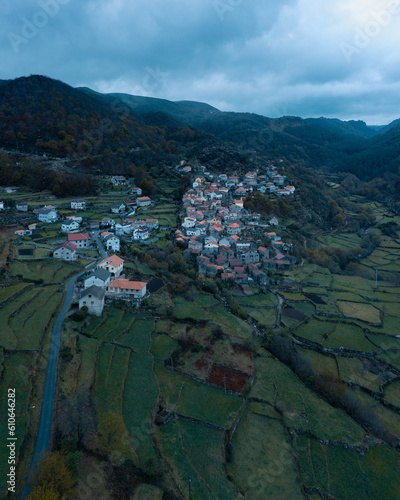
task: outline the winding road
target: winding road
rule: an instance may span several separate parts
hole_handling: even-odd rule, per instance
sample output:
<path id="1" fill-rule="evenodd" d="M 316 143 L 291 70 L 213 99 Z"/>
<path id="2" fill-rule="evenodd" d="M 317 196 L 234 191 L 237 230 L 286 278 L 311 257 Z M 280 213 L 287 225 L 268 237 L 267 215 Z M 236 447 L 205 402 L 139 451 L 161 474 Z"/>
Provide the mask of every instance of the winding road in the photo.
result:
<path id="1" fill-rule="evenodd" d="M 35 449 L 29 470 L 27 484 L 32 477 L 35 468 L 38 462 L 44 455 L 48 451 L 51 439 L 52 423 L 56 379 L 57 377 L 57 368 L 61 334 L 61 328 L 73 298 L 76 280 L 82 275 L 87 272 L 88 268 L 87 268 L 68 280 L 66 287 L 66 295 L 60 312 L 55 321 L 52 331 L 51 343 L 47 361 L 47 369 L 40 416 L 39 428 L 37 436 Z M 97 231 L 93 235 L 102 259 L 108 256 L 104 249 L 99 240 Z M 30 493 L 32 488 L 26 485 L 22 492 L 21 498 L 26 498 Z M 98 262 L 94 262 L 90 267 Z"/>

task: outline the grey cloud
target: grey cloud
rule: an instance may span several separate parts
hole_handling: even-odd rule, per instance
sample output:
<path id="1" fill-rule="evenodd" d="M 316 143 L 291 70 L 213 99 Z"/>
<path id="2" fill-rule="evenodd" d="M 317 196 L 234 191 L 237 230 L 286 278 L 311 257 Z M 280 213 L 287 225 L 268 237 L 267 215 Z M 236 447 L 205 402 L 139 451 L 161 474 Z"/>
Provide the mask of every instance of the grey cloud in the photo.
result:
<path id="1" fill-rule="evenodd" d="M 100 91 L 137 93 L 176 100 L 187 99 L 203 101 L 225 110 L 255 112 L 272 116 L 291 114 L 303 116 L 335 116 L 345 119 L 353 118 L 386 122 L 400 115 L 399 101 L 400 57 L 397 50 L 400 40 L 400 2 L 387 1 L 335 0 L 324 2 L 317 0 L 264 1 L 260 0 L 168 0 L 118 0 L 112 1 L 42 0 L 35 2 L 24 0 L 7 0 L 2 3 L 3 11 L 0 50 L 2 64 L 0 78 L 12 78 L 32 73 L 45 74 L 73 85 L 85 85 Z M 53 13 L 35 35 L 28 38 L 23 33 L 25 24 L 41 18 L 38 12 L 52 5 Z M 25 39 L 17 46 L 10 41 L 10 32 Z"/>

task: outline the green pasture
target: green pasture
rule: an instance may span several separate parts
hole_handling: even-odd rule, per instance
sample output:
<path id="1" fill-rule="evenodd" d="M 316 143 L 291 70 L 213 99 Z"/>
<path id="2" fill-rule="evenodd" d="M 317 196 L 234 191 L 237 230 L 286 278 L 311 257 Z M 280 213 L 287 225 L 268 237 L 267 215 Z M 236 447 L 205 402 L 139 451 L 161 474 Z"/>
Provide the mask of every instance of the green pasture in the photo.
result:
<path id="1" fill-rule="evenodd" d="M 272 402 L 276 396 L 276 402 L 281 410 L 286 424 L 291 428 L 300 428 L 305 431 L 309 431 L 321 438 L 336 441 L 344 441 L 352 444 L 361 442 L 364 436 L 364 431 L 342 411 L 333 407 L 309 389 L 292 373 L 290 369 L 280 362 L 271 358 L 256 358 L 255 362 L 256 372 L 256 378 L 249 396 Z"/>
<path id="2" fill-rule="evenodd" d="M 399 482 L 393 477 L 393 471 L 398 469 L 400 465 L 399 453 L 387 446 L 370 446 L 366 453 L 362 455 L 354 451 L 337 446 L 327 446 L 315 440 L 310 440 L 300 436 L 295 439 L 294 448 L 299 458 L 301 482 L 309 488 L 316 487 L 325 495 L 330 495 L 335 498 L 351 499 L 366 498 L 373 500 L 379 500 L 383 499 L 394 500 L 398 498 L 400 494 Z"/>
<path id="3" fill-rule="evenodd" d="M 162 396 L 168 408 L 172 409 L 185 416 L 200 419 L 213 424 L 228 428 L 231 424 L 242 403 L 241 398 L 237 397 L 218 389 L 195 381 L 176 372 L 173 373 L 158 363 L 155 363 L 155 374 L 160 387 Z"/>
<path id="4" fill-rule="evenodd" d="M 256 500 L 263 500 L 267 498 L 278 498 L 303 499 L 300 486 L 297 481 L 296 467 L 284 429 L 281 423 L 277 420 L 256 414 L 246 410 L 232 438 L 233 456 L 233 462 L 227 466 L 233 481 L 240 491 L 246 492 L 246 497 Z"/>

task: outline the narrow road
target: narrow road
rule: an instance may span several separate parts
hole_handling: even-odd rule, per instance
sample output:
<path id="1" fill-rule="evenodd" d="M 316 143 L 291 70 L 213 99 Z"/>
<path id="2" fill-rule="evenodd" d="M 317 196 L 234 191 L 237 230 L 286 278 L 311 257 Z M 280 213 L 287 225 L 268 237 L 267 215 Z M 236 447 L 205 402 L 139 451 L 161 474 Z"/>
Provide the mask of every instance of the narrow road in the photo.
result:
<path id="1" fill-rule="evenodd" d="M 60 312 L 55 321 L 53 328 L 50 348 L 47 361 L 47 367 L 45 383 L 43 394 L 39 427 L 34 454 L 30 466 L 27 483 L 31 477 L 38 462 L 47 451 L 48 451 L 51 437 L 53 409 L 56 379 L 57 377 L 57 367 L 61 333 L 61 327 L 72 301 L 76 279 L 87 271 L 85 270 L 70 279 L 66 285 L 66 294 L 63 305 Z M 22 492 L 21 498 L 24 498 L 30 494 L 32 488 L 25 486 Z"/>
<path id="2" fill-rule="evenodd" d="M 93 232 L 93 239 L 94 239 L 96 243 L 100 254 L 102 259 L 105 259 L 108 255 L 98 237 L 100 230 L 99 232 L 98 230 Z"/>
<path id="3" fill-rule="evenodd" d="M 31 463 L 26 484 L 32 476 L 35 468 L 38 462 L 42 457 L 48 451 L 51 439 L 52 423 L 54 401 L 56 378 L 57 380 L 57 368 L 61 334 L 61 327 L 69 308 L 73 298 L 76 280 L 82 275 L 86 273 L 88 269 L 86 268 L 72 278 L 66 283 L 66 294 L 63 305 L 60 312 L 55 321 L 52 332 L 51 343 L 47 361 L 47 367 L 45 383 L 43 394 L 39 427 L 34 454 Z M 98 238 L 98 231 L 94 236 L 100 253 L 103 258 L 108 257 Z M 33 489 L 26 485 L 22 491 L 21 498 L 26 498 Z"/>

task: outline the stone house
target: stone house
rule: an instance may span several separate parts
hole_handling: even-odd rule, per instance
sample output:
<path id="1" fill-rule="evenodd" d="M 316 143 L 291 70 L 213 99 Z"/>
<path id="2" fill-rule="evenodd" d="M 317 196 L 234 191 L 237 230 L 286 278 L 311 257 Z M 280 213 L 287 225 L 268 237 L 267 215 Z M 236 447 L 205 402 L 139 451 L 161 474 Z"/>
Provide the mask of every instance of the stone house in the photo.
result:
<path id="1" fill-rule="evenodd" d="M 82 291 L 79 300 L 79 308 L 86 306 L 88 309 L 89 314 L 101 316 L 103 311 L 104 305 L 105 290 L 94 285 Z"/>
<path id="2" fill-rule="evenodd" d="M 53 252 L 53 257 L 56 259 L 60 259 L 66 261 L 72 261 L 76 260 L 77 257 L 76 252 L 77 247 L 74 243 L 67 241 L 66 241 L 55 248 Z"/>

